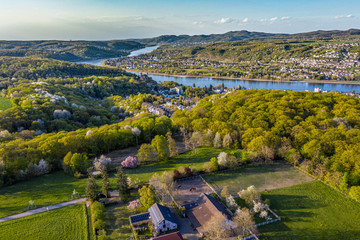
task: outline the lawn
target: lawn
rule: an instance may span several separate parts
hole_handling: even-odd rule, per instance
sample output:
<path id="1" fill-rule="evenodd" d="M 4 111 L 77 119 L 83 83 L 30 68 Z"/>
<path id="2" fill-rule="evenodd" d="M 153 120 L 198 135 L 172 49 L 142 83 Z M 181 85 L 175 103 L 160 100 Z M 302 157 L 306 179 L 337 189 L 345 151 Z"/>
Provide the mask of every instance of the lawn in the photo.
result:
<path id="1" fill-rule="evenodd" d="M 10 100 L 6 98 L 0 97 L 0 110 L 4 110 L 8 109 L 12 107 L 12 104 Z"/>
<path id="2" fill-rule="evenodd" d="M 75 189 L 83 196 L 86 183 L 86 179 L 77 179 L 60 171 L 54 173 L 30 179 L 31 180 L 22 181 L 13 185 L 1 188 L 0 189 L 0 217 L 15 214 L 21 212 L 26 211 L 30 200 L 33 200 L 38 207 L 49 205 L 71 200 L 72 191 Z"/>
<path id="3" fill-rule="evenodd" d="M 123 204 L 110 205 L 106 207 L 105 214 L 105 220 L 107 236 L 110 239 L 122 239 L 126 240 L 129 239 L 133 236 L 132 231 L 129 220 L 130 215 L 131 216 L 142 212 L 146 212 L 146 209 L 141 209 L 143 208 L 137 209 L 135 213 L 127 209 L 128 203 Z M 134 189 L 131 193 L 131 200 L 139 199 L 138 191 Z"/>
<path id="4" fill-rule="evenodd" d="M 221 172 L 214 174 L 209 174 L 203 175 L 204 179 L 220 191 L 224 186 L 227 186 L 231 194 L 235 194 L 241 190 L 253 185 L 260 191 L 286 187 L 307 182 L 314 180 L 305 174 L 296 169 L 292 166 L 284 163 L 276 163 L 268 165 L 251 165 L 241 168 L 229 171 Z"/>
<path id="5" fill-rule="evenodd" d="M 260 239 L 347 239 L 360 239 L 360 204 L 347 197 L 326 185 L 318 181 L 311 182 L 284 188 L 262 192 L 263 198 L 268 198 L 271 202 L 271 208 L 282 218 L 281 222 L 263 226 L 259 228 L 261 234 Z"/>
<path id="6" fill-rule="evenodd" d="M 203 164 L 209 161 L 213 157 L 218 157 L 219 153 L 224 151 L 228 153 L 237 152 L 233 150 L 219 148 L 209 147 L 199 147 L 197 153 L 193 151 L 189 151 L 172 158 L 168 161 L 164 162 L 158 162 L 128 170 L 126 172 L 133 180 L 137 179 L 143 182 L 151 178 L 154 173 L 159 173 L 176 169 L 178 169 L 181 167 L 189 167 L 196 170 L 202 170 Z"/>
<path id="7" fill-rule="evenodd" d="M 4 240 L 25 239 L 29 240 L 34 239 L 44 239 L 48 240 L 57 239 L 82 240 L 88 238 L 88 230 L 85 221 L 85 205 L 75 205 L 61 208 L 47 212 L 37 214 L 19 219 L 6 222 L 0 223 L 0 239 Z"/>

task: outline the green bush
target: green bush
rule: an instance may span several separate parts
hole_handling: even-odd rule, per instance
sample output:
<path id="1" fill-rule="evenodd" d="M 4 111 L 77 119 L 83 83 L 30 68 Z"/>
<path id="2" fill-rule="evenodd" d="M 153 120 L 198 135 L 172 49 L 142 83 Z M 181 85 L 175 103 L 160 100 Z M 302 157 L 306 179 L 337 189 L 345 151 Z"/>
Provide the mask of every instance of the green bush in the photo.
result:
<path id="1" fill-rule="evenodd" d="M 99 220 L 95 222 L 94 226 L 96 231 L 102 230 L 105 229 L 105 222 L 103 220 Z"/>

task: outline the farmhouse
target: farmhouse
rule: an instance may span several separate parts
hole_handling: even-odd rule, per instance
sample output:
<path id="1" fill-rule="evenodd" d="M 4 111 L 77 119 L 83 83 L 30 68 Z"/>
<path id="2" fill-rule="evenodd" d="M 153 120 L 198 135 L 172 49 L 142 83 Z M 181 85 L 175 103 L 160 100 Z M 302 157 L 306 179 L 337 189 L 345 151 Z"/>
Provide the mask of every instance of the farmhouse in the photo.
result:
<path id="1" fill-rule="evenodd" d="M 191 222 L 200 234 L 203 234 L 205 231 L 205 227 L 208 223 L 213 217 L 217 219 L 221 218 L 225 221 L 231 221 L 232 216 L 220 202 L 215 198 L 207 194 L 202 193 L 194 205 L 194 207 L 186 211 L 186 214 Z"/>
<path id="2" fill-rule="evenodd" d="M 172 214 L 169 208 L 168 208 L 157 203 L 154 204 L 154 205 L 149 208 L 147 213 L 138 214 L 136 215 L 130 216 L 130 222 L 134 229 L 139 231 L 148 229 L 148 224 L 151 223 L 154 227 L 156 233 L 160 233 L 173 230 L 178 228 L 178 225 L 176 220 Z"/>
<path id="3" fill-rule="evenodd" d="M 176 229 L 178 227 L 176 219 L 175 219 L 170 210 L 170 209 L 157 203 L 156 203 L 151 207 L 149 209 L 150 217 L 156 231 L 160 233 L 161 232 L 163 232 Z"/>

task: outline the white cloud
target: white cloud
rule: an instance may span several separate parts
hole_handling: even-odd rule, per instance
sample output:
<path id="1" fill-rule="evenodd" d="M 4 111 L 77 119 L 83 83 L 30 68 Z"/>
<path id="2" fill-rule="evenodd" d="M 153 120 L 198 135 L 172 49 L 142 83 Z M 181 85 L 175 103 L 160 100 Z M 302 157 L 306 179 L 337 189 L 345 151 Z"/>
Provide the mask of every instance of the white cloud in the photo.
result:
<path id="1" fill-rule="evenodd" d="M 243 23 L 247 23 L 249 21 L 249 17 L 248 19 L 247 17 L 242 20 Z"/>
<path id="2" fill-rule="evenodd" d="M 350 14 L 349 14 L 345 16 L 342 15 L 336 16 L 335 15 L 335 19 L 351 18 L 354 18 L 354 15 Z"/>
<path id="3" fill-rule="evenodd" d="M 229 23 L 233 21 L 234 20 L 228 17 L 226 18 L 222 18 L 219 20 L 213 22 L 217 24 L 222 24 Z"/>
<path id="4" fill-rule="evenodd" d="M 287 20 L 291 18 L 289 16 L 285 16 L 280 18 L 282 20 Z"/>
<path id="5" fill-rule="evenodd" d="M 274 17 L 269 19 L 271 20 L 269 21 L 273 22 L 277 20 L 278 18 L 279 17 Z"/>

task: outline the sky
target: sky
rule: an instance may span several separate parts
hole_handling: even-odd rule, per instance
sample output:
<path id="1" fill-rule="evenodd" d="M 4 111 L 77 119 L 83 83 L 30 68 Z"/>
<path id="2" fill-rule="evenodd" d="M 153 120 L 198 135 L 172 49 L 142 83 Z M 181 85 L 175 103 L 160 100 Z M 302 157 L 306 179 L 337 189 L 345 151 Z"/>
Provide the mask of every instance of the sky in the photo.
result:
<path id="1" fill-rule="evenodd" d="M 354 0 L 249 0 L 183 0 L 179 1 L 171 0 L 0 0 L 0 40 L 105 40 L 154 37 L 159 35 L 202 34 L 221 33 L 244 30 L 274 33 L 296 33 L 320 30 L 346 30 L 352 28 L 360 28 L 360 0 Z"/>

